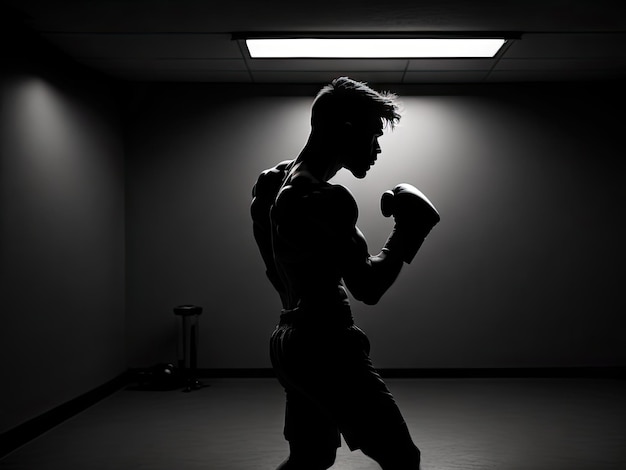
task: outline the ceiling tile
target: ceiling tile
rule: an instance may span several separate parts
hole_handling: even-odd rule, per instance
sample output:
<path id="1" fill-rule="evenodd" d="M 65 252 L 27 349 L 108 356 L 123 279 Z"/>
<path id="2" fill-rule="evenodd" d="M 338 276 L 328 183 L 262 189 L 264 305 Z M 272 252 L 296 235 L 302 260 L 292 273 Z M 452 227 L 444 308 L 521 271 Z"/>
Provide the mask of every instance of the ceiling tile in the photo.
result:
<path id="1" fill-rule="evenodd" d="M 593 33 L 581 34 L 559 33 L 550 33 L 548 34 L 524 34 L 520 40 L 515 40 L 505 52 L 505 58 L 576 58 L 595 57 L 599 58 L 614 57 L 626 57 L 626 33 Z"/>
<path id="2" fill-rule="evenodd" d="M 486 76 L 488 72 L 486 71 L 407 71 L 403 79 L 403 83 L 462 83 L 481 82 Z"/>
<path id="3" fill-rule="evenodd" d="M 409 60 L 407 71 L 452 71 L 456 70 L 467 71 L 469 70 L 478 71 L 490 70 L 493 66 L 495 62 L 495 59 L 489 58 L 477 59 L 415 59 Z"/>
<path id="4" fill-rule="evenodd" d="M 75 57 L 102 58 L 180 58 L 184 59 L 207 58 L 227 59 L 232 58 L 241 58 L 241 52 L 236 42 L 231 40 L 230 35 L 220 34 L 82 34 L 45 33 L 44 38 Z"/>
<path id="5" fill-rule="evenodd" d="M 503 59 L 498 62 L 494 68 L 494 71 L 585 71 L 593 70 L 598 71 L 626 71 L 626 57 L 613 59 L 609 58 L 598 58 L 550 59 L 545 58 L 535 59 Z"/>
<path id="6" fill-rule="evenodd" d="M 235 71 L 223 71 L 217 70 L 213 71 L 165 70 L 158 71 L 150 70 L 111 70 L 106 73 L 112 77 L 125 80 L 136 81 L 152 81 L 175 82 L 209 82 L 232 83 L 251 83 L 251 78 L 249 72 Z"/>
<path id="7" fill-rule="evenodd" d="M 557 81 L 564 82 L 587 81 L 617 79 L 622 79 L 626 78 L 626 73 L 622 72 L 614 72 L 608 73 L 604 71 L 592 70 L 582 70 L 511 70 L 495 71 L 491 72 L 487 78 L 486 82 L 553 82 Z"/>
<path id="8" fill-rule="evenodd" d="M 97 69 L 104 68 L 108 70 L 127 71 L 135 71 L 152 70 L 158 72 L 174 71 L 183 72 L 198 73 L 216 71 L 247 71 L 245 63 L 242 59 L 138 59 L 134 59 L 123 58 L 119 59 L 81 59 L 81 63 L 83 63 Z"/>

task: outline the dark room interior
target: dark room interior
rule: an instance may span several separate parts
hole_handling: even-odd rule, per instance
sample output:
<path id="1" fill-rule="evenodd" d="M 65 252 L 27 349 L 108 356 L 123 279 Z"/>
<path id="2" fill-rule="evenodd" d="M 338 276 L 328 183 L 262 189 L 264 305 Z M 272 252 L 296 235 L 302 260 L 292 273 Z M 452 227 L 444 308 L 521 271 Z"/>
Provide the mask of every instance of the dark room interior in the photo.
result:
<path id="1" fill-rule="evenodd" d="M 613 0 L 496 2 L 415 0 L 275 2 L 4 0 L 0 5 L 2 30 L 0 90 L 0 243 L 2 319 L 0 351 L 4 360 L 0 390 L 0 469 L 115 468 L 240 470 L 277 467 L 288 450 L 282 435 L 284 398 L 269 361 L 268 343 L 282 307 L 268 280 L 254 240 L 250 215 L 251 189 L 261 171 L 299 154 L 310 130 L 309 112 L 317 90 L 336 77 L 347 76 L 399 95 L 403 116 L 400 124 L 381 137 L 382 156 L 365 180 L 341 171 L 331 181 L 349 187 L 359 206 L 358 222 L 372 252 L 381 249 L 393 224 L 380 213 L 380 194 L 403 180 L 416 185 L 434 202 L 442 217 L 414 260 L 376 306 L 351 301 L 354 318 L 372 342 L 371 357 L 405 411 L 408 426 L 422 453 L 422 469 L 617 470 L 626 468 L 624 225 L 625 176 L 622 114 L 626 101 L 626 6 Z M 250 57 L 244 37 L 282 36 L 504 36 L 507 42 L 493 58 L 432 58 L 262 59 Z M 199 305 L 196 377 L 205 386 L 184 394 L 185 384 L 163 376 L 163 364 L 179 364 L 182 318 L 172 310 L 181 305 Z M 333 470 L 374 470 L 377 464 L 342 445 Z"/>

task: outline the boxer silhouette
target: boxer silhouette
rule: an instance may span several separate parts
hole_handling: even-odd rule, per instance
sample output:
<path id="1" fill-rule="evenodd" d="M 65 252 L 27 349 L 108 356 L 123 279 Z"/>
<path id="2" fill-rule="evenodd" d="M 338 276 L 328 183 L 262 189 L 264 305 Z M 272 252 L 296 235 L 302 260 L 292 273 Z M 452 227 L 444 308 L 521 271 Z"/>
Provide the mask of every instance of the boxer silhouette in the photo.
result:
<path id="1" fill-rule="evenodd" d="M 381 209 L 384 216 L 394 218 L 394 227 L 380 254 L 370 256 L 365 238 L 357 226 L 358 210 L 355 199 L 346 187 L 328 182 L 340 169 L 345 168 L 357 178 L 364 178 L 381 153 L 378 140 L 386 127 L 392 127 L 401 119 L 395 94 L 377 92 L 365 84 L 341 76 L 322 88 L 314 100 L 311 111 L 311 132 L 303 149 L 297 157 L 262 172 L 253 188 L 251 210 L 254 235 L 266 267 L 266 274 L 280 296 L 282 307 L 279 323 L 270 339 L 270 357 L 277 376 L 286 393 L 285 437 L 289 443 L 289 457 L 279 466 L 280 470 L 322 470 L 333 466 L 342 435 L 351 450 L 359 449 L 386 470 L 408 470 L 420 468 L 420 451 L 413 442 L 401 413 L 386 385 L 373 366 L 369 356 L 370 345 L 366 334 L 354 324 L 347 293 L 366 304 L 375 305 L 396 279 L 405 263 L 411 263 L 428 233 L 439 221 L 439 214 L 427 198 L 411 184 L 403 183 L 381 195 Z"/>

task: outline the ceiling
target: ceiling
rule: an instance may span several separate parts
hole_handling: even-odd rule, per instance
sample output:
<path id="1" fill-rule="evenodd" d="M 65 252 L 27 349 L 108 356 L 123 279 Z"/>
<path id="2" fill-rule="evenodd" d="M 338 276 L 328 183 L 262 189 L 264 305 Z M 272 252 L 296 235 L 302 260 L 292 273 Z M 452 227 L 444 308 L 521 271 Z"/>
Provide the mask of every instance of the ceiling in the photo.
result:
<path id="1" fill-rule="evenodd" d="M 1 0 L 23 18 L 24 24 L 40 33 L 43 38 L 79 62 L 113 77 L 133 81 L 183 81 L 246 83 L 318 83 L 339 75 L 347 75 L 359 80 L 382 83 L 493 83 L 512 82 L 610 80 L 626 78 L 626 2 L 610 0 L 526 0 L 522 1 L 466 0 L 309 0 L 305 2 L 293 0 Z M 517 39 L 509 40 L 498 57 L 487 59 L 400 59 L 334 60 L 251 59 L 243 43 L 232 39 L 232 34 L 241 32 L 342 33 L 476 33 L 517 32 Z"/>

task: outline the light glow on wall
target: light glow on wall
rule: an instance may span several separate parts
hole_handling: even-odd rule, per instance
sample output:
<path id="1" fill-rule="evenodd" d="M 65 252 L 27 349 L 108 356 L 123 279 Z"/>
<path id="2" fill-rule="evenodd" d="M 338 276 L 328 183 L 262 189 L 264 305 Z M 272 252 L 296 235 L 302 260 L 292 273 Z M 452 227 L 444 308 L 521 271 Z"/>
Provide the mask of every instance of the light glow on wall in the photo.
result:
<path id="1" fill-rule="evenodd" d="M 501 38 L 370 38 L 366 39 L 308 38 L 275 38 L 273 39 L 247 39 L 246 43 L 252 58 L 452 58 L 493 57 L 506 41 Z"/>

